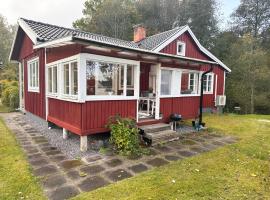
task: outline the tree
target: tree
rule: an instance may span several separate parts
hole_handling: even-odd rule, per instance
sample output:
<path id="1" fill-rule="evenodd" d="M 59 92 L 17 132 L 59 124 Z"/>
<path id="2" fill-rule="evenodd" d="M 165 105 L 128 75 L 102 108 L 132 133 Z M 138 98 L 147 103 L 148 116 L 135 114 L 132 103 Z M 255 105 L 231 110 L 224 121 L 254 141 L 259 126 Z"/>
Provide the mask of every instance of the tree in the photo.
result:
<path id="1" fill-rule="evenodd" d="M 180 5 L 178 12 L 177 18 L 174 24 L 174 26 L 182 26 L 188 24 L 198 39 L 202 44 L 204 46 L 208 48 L 212 48 L 214 39 L 218 32 L 218 22 L 216 14 L 217 10 L 217 5 L 215 0 L 183 0 Z"/>
<path id="2" fill-rule="evenodd" d="M 240 6 L 237 9 L 232 15 L 233 23 L 233 27 L 234 31 L 239 33 L 241 35 L 248 33 L 253 35 L 252 36 L 256 38 L 270 26 L 270 1 L 268 0 L 241 0 Z"/>
<path id="3" fill-rule="evenodd" d="M 102 34 L 104 35 L 122 39 L 131 39 L 133 31 L 132 26 L 137 23 L 137 15 L 134 3 L 132 0 L 101 0 L 97 1 L 89 0 L 85 4 L 85 8 L 83 11 L 84 17 L 74 22 L 73 25 L 75 28 L 79 28 L 86 31 Z"/>
<path id="4" fill-rule="evenodd" d="M 245 113 L 254 113 L 256 107 L 260 106 L 260 102 L 269 98 L 270 90 L 266 83 L 270 81 L 270 69 L 267 63 L 267 53 L 257 44 L 259 44 L 252 36 L 248 35 L 244 35 L 239 41 L 235 43 L 231 46 L 230 53 L 227 59 L 226 63 L 231 67 L 232 71 L 227 81 L 227 88 L 226 92 L 229 100 L 228 106 L 232 108 L 236 105 L 240 105 Z M 264 107 L 270 111 L 270 99 L 264 103 Z"/>

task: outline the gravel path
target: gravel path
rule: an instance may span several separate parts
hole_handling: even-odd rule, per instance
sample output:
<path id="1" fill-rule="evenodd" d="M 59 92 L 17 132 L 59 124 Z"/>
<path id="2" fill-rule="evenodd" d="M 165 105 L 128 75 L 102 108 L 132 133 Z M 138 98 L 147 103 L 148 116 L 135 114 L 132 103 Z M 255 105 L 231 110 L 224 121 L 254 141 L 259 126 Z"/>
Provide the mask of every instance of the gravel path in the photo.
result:
<path id="1" fill-rule="evenodd" d="M 90 149 L 86 152 L 81 152 L 80 149 L 80 138 L 78 135 L 74 134 L 69 134 L 69 138 L 65 141 L 62 137 L 62 129 L 60 128 L 55 128 L 49 129 L 48 127 L 48 123 L 42 119 L 39 118 L 29 113 L 25 114 L 27 115 L 23 115 L 23 119 L 25 122 L 29 124 L 37 130 L 44 136 L 48 139 L 50 144 L 56 147 L 64 153 L 68 158 L 73 159 L 81 158 L 85 156 L 88 156 L 98 154 L 98 150 L 93 150 L 99 148 L 102 144 L 103 143 L 101 139 L 104 139 L 104 136 L 101 138 L 97 136 L 88 136 L 88 147 L 94 148 Z"/>

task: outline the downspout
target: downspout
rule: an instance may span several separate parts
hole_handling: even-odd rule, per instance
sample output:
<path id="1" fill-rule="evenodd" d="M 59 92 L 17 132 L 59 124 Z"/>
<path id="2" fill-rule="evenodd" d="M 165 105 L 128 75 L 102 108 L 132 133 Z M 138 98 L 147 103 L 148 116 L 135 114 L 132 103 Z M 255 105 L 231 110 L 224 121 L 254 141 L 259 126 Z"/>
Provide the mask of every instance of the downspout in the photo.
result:
<path id="1" fill-rule="evenodd" d="M 203 84 L 204 76 L 209 73 L 213 71 L 213 66 L 211 63 L 210 68 L 209 70 L 204 72 L 201 77 L 201 81 L 200 96 L 200 101 L 199 116 L 199 124 L 202 125 L 202 117 L 203 101 Z"/>

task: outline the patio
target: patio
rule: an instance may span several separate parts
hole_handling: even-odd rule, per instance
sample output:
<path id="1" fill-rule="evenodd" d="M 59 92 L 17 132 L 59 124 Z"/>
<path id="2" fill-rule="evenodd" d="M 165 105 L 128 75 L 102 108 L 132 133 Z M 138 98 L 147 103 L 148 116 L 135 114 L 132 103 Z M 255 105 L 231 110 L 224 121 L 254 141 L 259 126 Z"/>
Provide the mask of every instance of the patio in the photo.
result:
<path id="1" fill-rule="evenodd" d="M 173 161 L 179 160 L 215 149 L 222 146 L 236 142 L 235 138 L 227 136 L 222 136 L 205 132 L 180 134 L 181 138 L 180 140 L 149 148 L 151 154 L 136 158 L 126 158 L 121 156 L 108 154 L 106 155 L 93 151 L 89 151 L 82 155 L 80 159 L 75 159 L 74 154 L 68 155 L 58 147 L 52 145 L 49 138 L 45 137 L 40 127 L 34 127 L 35 123 L 29 124 L 24 116 L 19 113 L 11 113 L 2 115 L 5 120 L 7 125 L 15 134 L 18 141 L 28 157 L 29 162 L 32 166 L 34 175 L 40 177 L 40 181 L 43 187 L 45 192 L 49 199 L 60 199 L 69 198 L 82 192 L 94 190 L 114 182 L 122 180 L 133 176 L 144 171 L 167 164 Z M 62 138 L 61 133 L 58 137 Z"/>

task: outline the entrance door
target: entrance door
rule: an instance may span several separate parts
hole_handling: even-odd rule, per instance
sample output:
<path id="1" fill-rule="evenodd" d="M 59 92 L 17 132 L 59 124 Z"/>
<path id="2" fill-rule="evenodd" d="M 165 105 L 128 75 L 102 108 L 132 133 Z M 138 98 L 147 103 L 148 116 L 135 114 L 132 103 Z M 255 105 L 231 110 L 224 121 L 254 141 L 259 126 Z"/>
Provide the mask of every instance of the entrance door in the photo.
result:
<path id="1" fill-rule="evenodd" d="M 160 76 L 160 66 L 157 64 L 145 63 L 141 63 L 140 70 L 140 87 L 138 105 L 138 119 L 139 121 L 155 119 L 159 119 L 159 94 L 160 86 L 159 88 Z"/>

